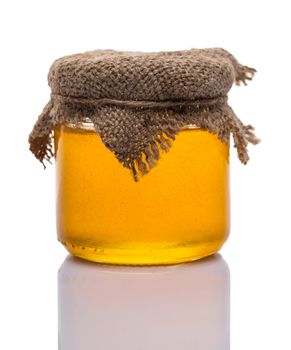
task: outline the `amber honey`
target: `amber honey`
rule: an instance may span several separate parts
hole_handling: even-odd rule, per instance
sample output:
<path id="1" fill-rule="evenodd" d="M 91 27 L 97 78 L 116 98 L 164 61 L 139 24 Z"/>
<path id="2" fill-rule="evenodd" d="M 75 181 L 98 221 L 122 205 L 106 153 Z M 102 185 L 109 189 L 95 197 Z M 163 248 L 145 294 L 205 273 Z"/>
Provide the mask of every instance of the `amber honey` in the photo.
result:
<path id="1" fill-rule="evenodd" d="M 118 264 L 138 264 L 145 265 L 178 263 L 198 259 L 215 253 L 226 240 L 229 232 L 229 146 L 218 139 L 217 135 L 192 127 L 186 128 L 179 133 L 168 152 L 162 152 L 158 165 L 136 183 L 130 170 L 122 166 L 111 151 L 103 144 L 98 134 L 89 127 L 62 126 L 55 129 L 56 181 L 57 201 L 57 226 L 58 238 L 72 254 L 93 261 Z"/>

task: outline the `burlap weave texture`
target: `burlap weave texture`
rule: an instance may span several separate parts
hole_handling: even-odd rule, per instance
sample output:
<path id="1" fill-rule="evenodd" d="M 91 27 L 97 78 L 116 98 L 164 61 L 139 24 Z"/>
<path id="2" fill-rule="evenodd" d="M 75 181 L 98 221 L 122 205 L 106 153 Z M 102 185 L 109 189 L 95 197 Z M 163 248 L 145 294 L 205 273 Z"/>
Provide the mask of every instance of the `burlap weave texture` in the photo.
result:
<path id="1" fill-rule="evenodd" d="M 123 166 L 130 168 L 136 181 L 141 174 L 146 173 L 157 164 L 161 151 L 168 151 L 173 142 L 176 134 L 184 127 L 191 124 L 218 135 L 222 141 L 228 143 L 232 133 L 239 159 L 244 163 L 248 162 L 247 143 L 257 144 L 258 140 L 253 132 L 253 126 L 242 124 L 227 102 L 227 94 L 234 83 L 245 83 L 253 77 L 255 69 L 242 65 L 226 50 L 218 48 L 210 49 L 194 49 L 182 51 L 149 53 L 135 52 L 122 52 L 110 50 L 98 50 L 64 57 L 55 61 L 49 71 L 48 79 L 51 90 L 51 98 L 36 122 L 29 137 L 30 149 L 40 161 L 49 160 L 53 156 L 52 143 L 52 132 L 58 124 L 73 123 L 77 125 L 85 120 L 91 121 L 106 147 L 112 151 Z"/>

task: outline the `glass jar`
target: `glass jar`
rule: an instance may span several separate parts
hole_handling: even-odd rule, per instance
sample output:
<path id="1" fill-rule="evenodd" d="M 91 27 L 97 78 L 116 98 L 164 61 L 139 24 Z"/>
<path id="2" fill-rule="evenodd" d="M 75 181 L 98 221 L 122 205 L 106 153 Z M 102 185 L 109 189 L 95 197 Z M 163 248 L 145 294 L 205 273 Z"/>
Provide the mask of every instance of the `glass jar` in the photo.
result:
<path id="1" fill-rule="evenodd" d="M 114 155 L 103 143 L 99 135 L 95 131 L 92 123 L 85 123 L 75 126 L 70 124 L 58 126 L 54 132 L 56 168 L 57 212 L 57 229 L 59 241 L 74 255 L 88 260 L 106 263 L 141 265 L 168 264 L 177 263 L 198 259 L 212 254 L 219 250 L 228 237 L 229 231 L 229 146 L 221 141 L 218 136 L 190 125 L 179 132 L 168 153 L 162 152 L 160 160 L 155 168 L 135 182 L 129 169 L 122 166 Z"/>

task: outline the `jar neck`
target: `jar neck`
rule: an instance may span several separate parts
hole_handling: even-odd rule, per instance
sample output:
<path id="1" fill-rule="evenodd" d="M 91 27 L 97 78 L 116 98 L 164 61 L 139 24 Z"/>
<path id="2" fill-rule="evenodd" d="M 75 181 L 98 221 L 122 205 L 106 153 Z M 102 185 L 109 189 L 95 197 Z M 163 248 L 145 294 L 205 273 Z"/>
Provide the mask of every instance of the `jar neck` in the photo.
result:
<path id="1" fill-rule="evenodd" d="M 96 130 L 93 123 L 92 122 L 88 117 L 80 122 L 76 123 L 67 123 L 65 124 L 67 127 L 79 129 L 91 131 L 96 131 Z M 200 129 L 199 127 L 194 124 L 190 124 L 182 127 L 180 130 L 187 130 L 196 129 Z"/>

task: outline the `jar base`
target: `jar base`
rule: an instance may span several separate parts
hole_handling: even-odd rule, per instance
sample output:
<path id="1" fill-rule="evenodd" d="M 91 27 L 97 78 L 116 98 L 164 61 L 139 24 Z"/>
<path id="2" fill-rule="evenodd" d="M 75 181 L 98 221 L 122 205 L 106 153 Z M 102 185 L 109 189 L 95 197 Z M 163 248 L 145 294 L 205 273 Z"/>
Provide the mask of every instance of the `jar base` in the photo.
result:
<path id="1" fill-rule="evenodd" d="M 160 249 L 123 249 L 119 248 L 115 249 L 111 248 L 103 248 L 101 247 L 97 248 L 77 244 L 70 242 L 66 242 L 59 240 L 72 255 L 90 261 L 99 263 L 119 265 L 166 265 L 182 263 L 200 259 L 211 255 L 217 252 L 223 244 L 221 240 L 216 242 L 188 245 L 185 247 L 175 247 Z"/>

